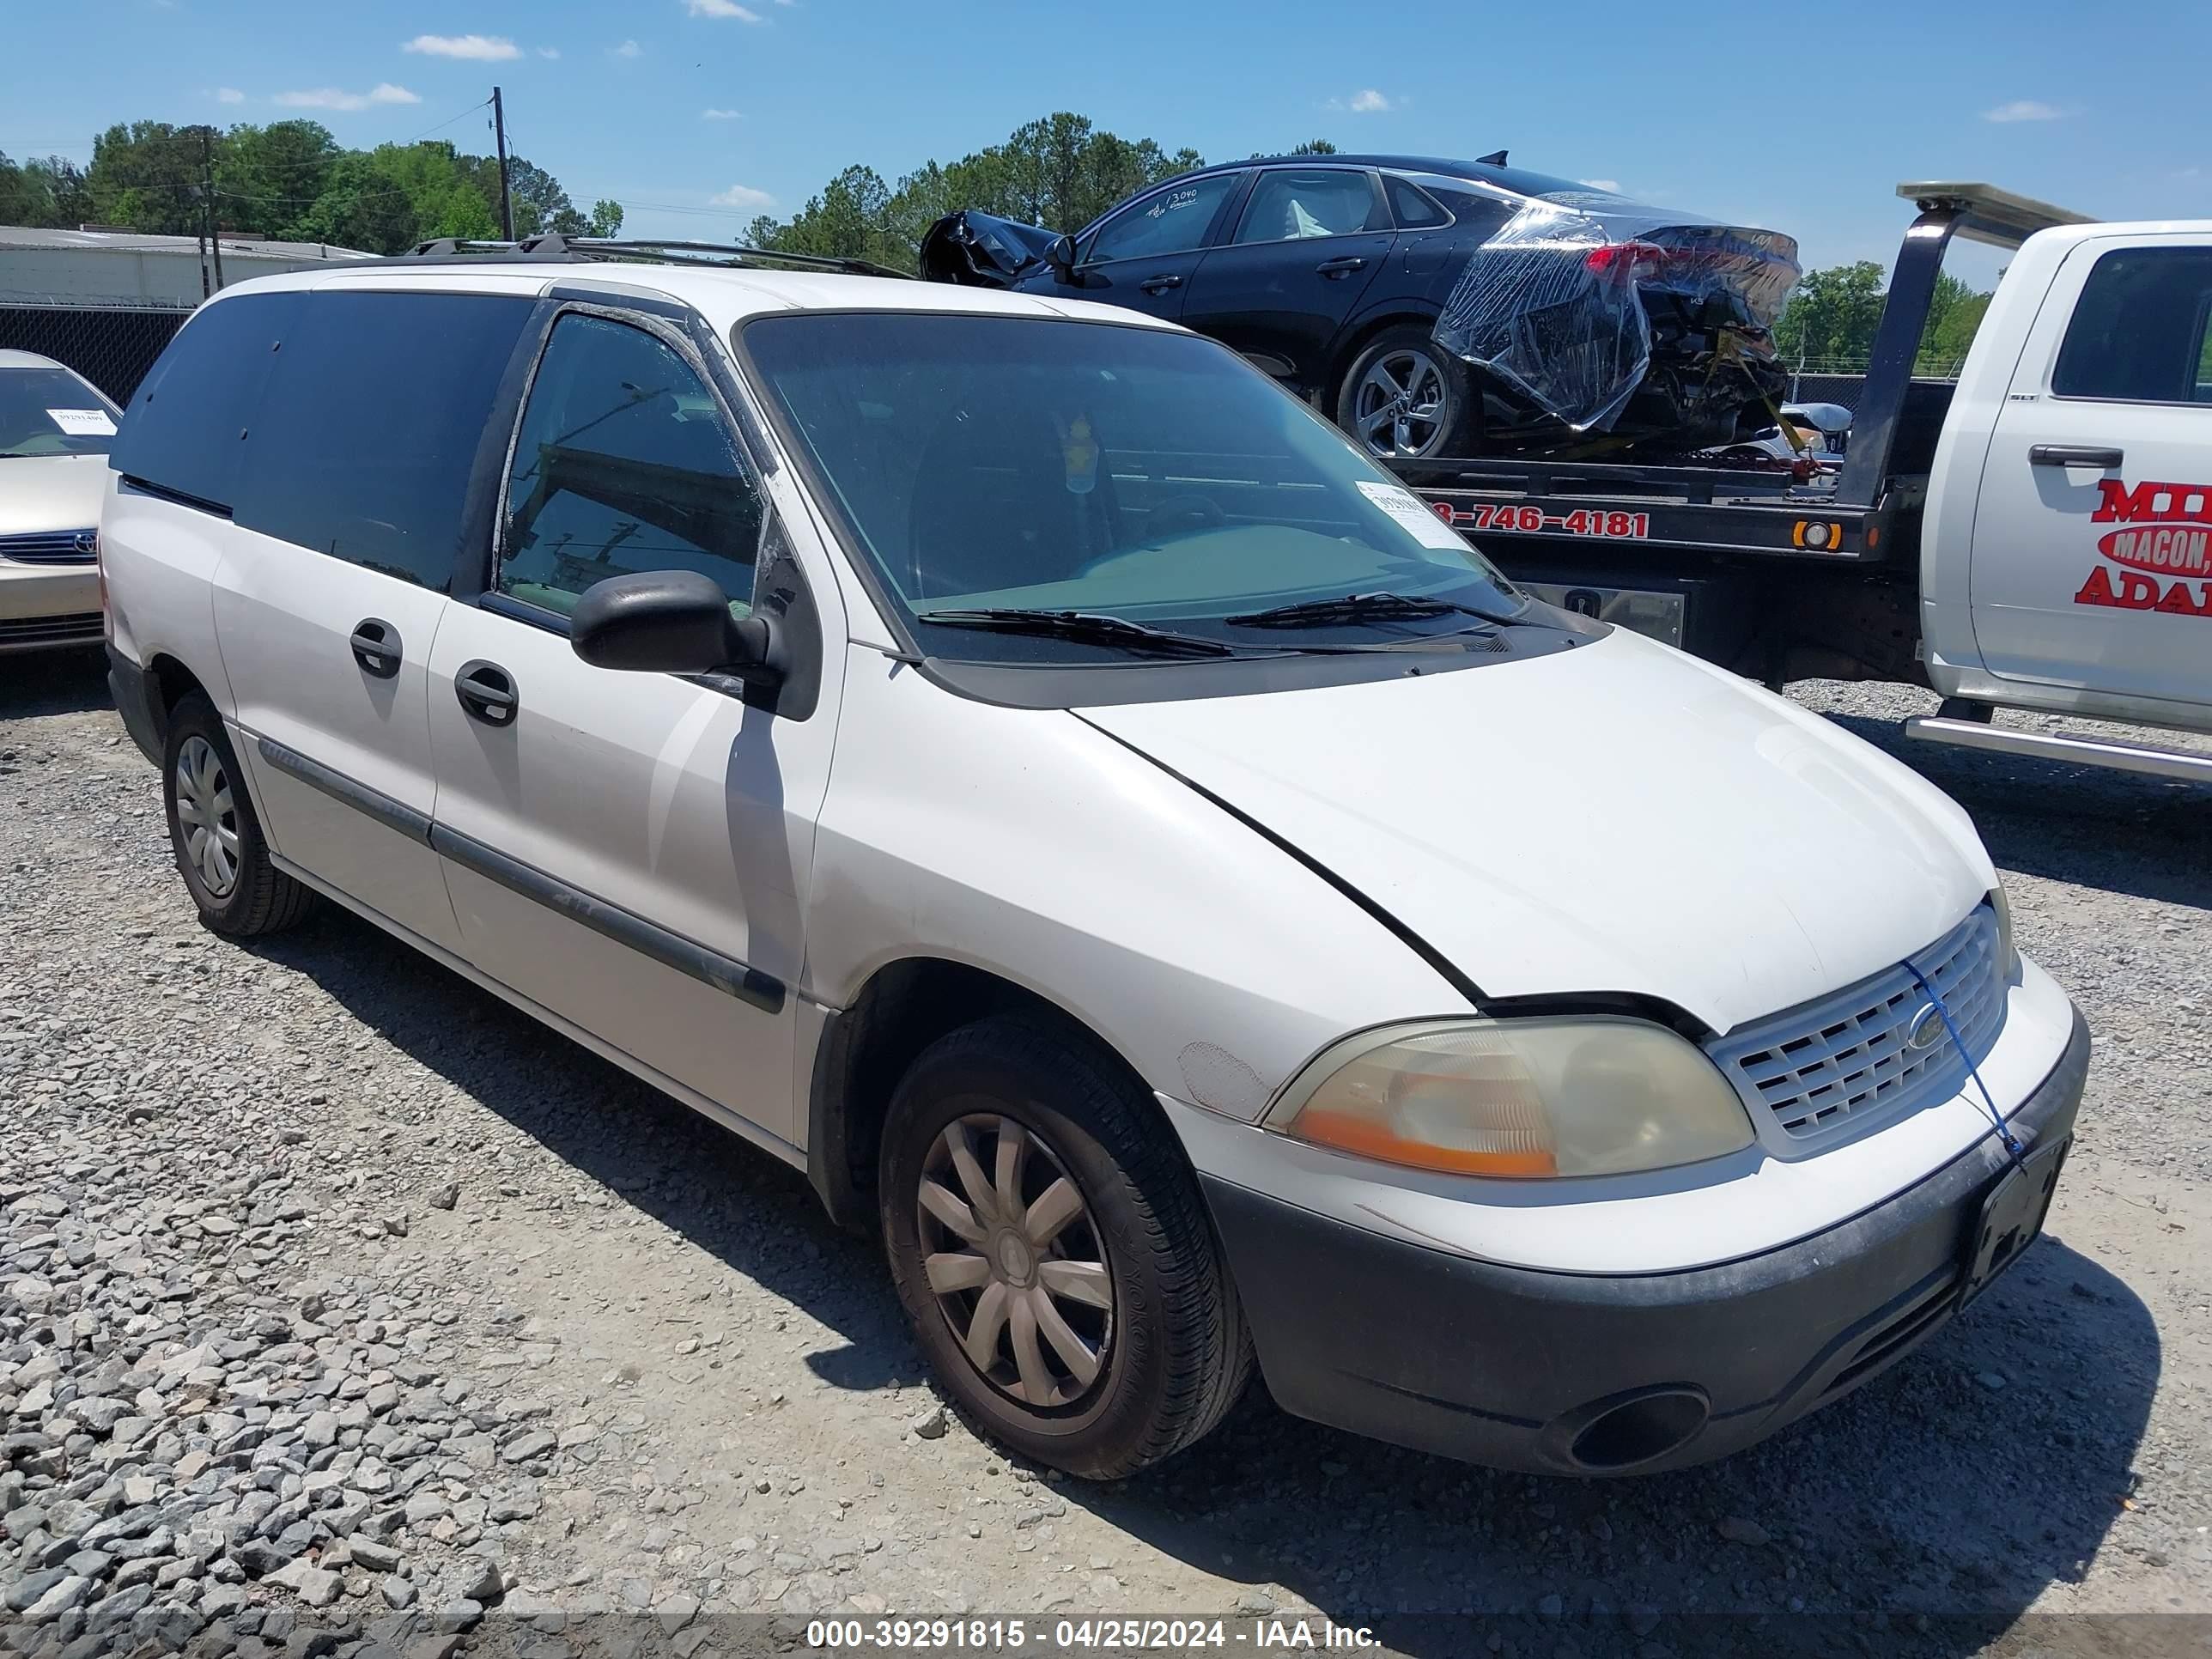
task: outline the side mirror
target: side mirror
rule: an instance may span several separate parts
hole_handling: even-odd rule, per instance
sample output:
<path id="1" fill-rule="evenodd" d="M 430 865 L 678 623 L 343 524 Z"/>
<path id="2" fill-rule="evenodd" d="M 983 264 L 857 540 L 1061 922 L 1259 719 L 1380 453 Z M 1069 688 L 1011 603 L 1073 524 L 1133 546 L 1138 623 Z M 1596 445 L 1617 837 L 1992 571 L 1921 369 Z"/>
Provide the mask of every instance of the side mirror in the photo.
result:
<path id="1" fill-rule="evenodd" d="M 1066 283 L 1071 281 L 1076 261 L 1075 246 L 1072 237 L 1064 234 L 1055 237 L 1048 246 L 1045 256 L 1047 261 L 1060 282 Z"/>
<path id="2" fill-rule="evenodd" d="M 753 683 L 774 683 L 785 669 L 781 637 L 770 617 L 733 618 L 726 594 L 713 579 L 698 572 L 672 570 L 611 577 L 593 585 L 580 597 L 571 618 L 571 648 L 580 659 L 593 665 L 618 670 L 687 674 L 727 671 Z"/>

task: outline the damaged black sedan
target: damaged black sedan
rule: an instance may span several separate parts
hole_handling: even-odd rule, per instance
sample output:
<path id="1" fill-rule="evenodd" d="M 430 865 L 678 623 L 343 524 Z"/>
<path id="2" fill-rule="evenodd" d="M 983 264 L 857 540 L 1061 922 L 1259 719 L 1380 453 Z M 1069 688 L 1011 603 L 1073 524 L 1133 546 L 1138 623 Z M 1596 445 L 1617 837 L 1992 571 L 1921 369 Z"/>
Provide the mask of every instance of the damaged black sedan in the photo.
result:
<path id="1" fill-rule="evenodd" d="M 925 277 L 1127 305 L 1220 339 L 1311 401 L 1381 457 L 1671 455 L 1729 442 L 1772 423 L 1788 379 L 1775 361 L 1770 330 L 1800 271 L 1793 238 L 1638 204 L 1613 192 L 1504 165 L 1502 155 L 1479 162 L 1347 155 L 1253 161 L 1183 173 L 1123 203 L 1070 236 L 968 210 L 934 224 L 920 249 Z"/>

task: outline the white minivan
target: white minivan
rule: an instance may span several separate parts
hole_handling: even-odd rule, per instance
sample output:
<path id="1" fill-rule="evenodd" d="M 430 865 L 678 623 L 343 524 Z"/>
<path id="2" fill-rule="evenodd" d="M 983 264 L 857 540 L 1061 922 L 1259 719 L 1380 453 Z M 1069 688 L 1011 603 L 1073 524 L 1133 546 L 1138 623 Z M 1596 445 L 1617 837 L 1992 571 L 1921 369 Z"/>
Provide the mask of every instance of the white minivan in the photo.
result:
<path id="1" fill-rule="evenodd" d="M 1669 648 L 1528 599 L 1336 431 L 1224 347 L 1124 308 L 847 275 L 614 262 L 568 257 L 423 258 L 244 283 L 200 309 L 126 410 L 100 526 L 118 706 L 161 774 L 182 880 L 210 927 L 240 936 L 287 925 L 324 895 L 806 1171 L 835 1218 L 880 1229 L 897 1292 L 945 1389 L 982 1429 L 1029 1457 L 1097 1477 L 1139 1468 L 1206 1433 L 1257 1370 L 1287 1410 L 1382 1438 L 1508 1468 L 1585 1474 L 1672 1468 L 1741 1448 L 1880 1371 L 1938 1328 L 2035 1237 L 2070 1138 L 2089 1042 L 2064 993 L 2014 948 L 1996 873 L 1964 813 L 1908 769 L 1791 704 Z"/>

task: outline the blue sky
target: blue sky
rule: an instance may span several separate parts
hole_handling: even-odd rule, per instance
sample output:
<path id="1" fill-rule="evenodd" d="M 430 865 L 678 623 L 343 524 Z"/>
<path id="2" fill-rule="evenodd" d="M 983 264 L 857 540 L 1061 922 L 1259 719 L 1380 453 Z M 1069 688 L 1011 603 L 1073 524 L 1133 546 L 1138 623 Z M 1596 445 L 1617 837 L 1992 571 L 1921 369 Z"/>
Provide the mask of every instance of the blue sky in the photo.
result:
<path id="1" fill-rule="evenodd" d="M 88 156 L 93 132 L 112 120 L 259 121 L 311 113 L 352 146 L 437 134 L 489 151 L 488 112 L 462 113 L 501 83 L 517 150 L 554 173 L 579 200 L 620 199 L 633 232 L 714 239 L 734 236 L 757 211 L 789 212 L 837 167 L 864 161 L 890 179 L 930 156 L 950 160 L 1054 108 L 1080 111 L 1112 130 L 1224 160 L 1324 136 L 1344 148 L 1467 155 L 1508 146 L 1516 162 L 1797 236 L 1808 264 L 1891 256 L 1910 210 L 1891 191 L 1906 178 L 1982 179 L 2103 216 L 2212 216 L 2212 114 L 2205 106 L 2212 10 L 2204 0 L 2135 0 L 2096 6 L 1970 0 L 1657 6 L 1401 3 L 1386 9 L 1316 0 L 922 6 L 903 0 L 362 0 L 339 8 L 282 0 L 104 0 L 73 6 L 4 0 L 9 49 L 0 70 L 0 151 Z M 1961 271 L 1985 283 L 1997 267 L 1984 255 Z"/>

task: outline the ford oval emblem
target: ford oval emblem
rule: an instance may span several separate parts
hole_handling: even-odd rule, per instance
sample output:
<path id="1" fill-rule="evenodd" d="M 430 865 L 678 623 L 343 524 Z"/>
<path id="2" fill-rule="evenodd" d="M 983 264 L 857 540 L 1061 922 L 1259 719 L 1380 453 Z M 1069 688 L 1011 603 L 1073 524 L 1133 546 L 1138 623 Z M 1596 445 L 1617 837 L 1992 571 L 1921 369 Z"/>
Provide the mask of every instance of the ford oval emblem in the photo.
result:
<path id="1" fill-rule="evenodd" d="M 1905 1045 L 1906 1052 L 1916 1054 L 1923 1053 L 1937 1045 L 1946 1035 L 1946 1025 L 1942 1014 L 1936 1004 L 1931 1002 L 1923 1006 L 1912 1018 Z"/>

